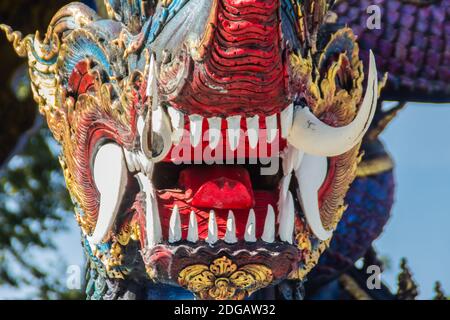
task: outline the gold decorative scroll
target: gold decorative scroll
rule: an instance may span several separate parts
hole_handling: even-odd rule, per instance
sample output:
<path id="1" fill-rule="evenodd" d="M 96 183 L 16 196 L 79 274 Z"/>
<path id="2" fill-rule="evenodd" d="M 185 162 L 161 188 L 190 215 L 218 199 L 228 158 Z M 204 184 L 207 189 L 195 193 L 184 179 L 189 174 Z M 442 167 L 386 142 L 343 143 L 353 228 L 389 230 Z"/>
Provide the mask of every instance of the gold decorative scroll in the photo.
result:
<path id="1" fill-rule="evenodd" d="M 273 281 L 273 275 L 271 269 L 261 264 L 251 264 L 240 267 L 240 268 L 227 257 L 224 256 L 213 261 L 209 266 L 202 264 L 188 266 L 179 273 L 178 282 L 181 286 L 196 294 L 200 299 L 227 300 L 241 300 L 249 296 L 255 291 L 268 286 Z"/>

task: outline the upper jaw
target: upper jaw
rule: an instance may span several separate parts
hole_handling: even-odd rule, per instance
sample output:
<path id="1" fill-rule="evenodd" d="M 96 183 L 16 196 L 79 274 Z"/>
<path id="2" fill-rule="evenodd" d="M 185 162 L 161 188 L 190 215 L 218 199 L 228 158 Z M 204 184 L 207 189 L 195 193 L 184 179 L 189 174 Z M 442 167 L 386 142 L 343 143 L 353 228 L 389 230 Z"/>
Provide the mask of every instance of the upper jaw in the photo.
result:
<path id="1" fill-rule="evenodd" d="M 284 172 L 286 176 L 280 186 L 281 196 L 278 203 L 282 206 L 289 195 L 286 191 L 290 184 L 290 178 L 293 172 L 299 183 L 298 198 L 310 228 L 317 238 L 324 240 L 330 238 L 331 232 L 323 227 L 320 215 L 318 193 L 327 175 L 327 156 L 335 156 L 346 152 L 357 146 L 373 117 L 377 98 L 377 77 L 374 58 L 371 54 L 367 91 L 358 114 L 351 124 L 343 127 L 334 128 L 322 122 L 304 108 L 296 110 L 290 105 L 278 115 L 266 117 L 266 142 L 272 140 L 273 135 L 267 129 L 273 128 L 278 134 L 278 118 L 281 123 L 281 135 L 286 134 L 289 145 L 280 155 L 283 159 Z M 176 128 L 171 127 L 175 124 L 180 125 L 180 130 L 185 128 L 182 116 L 167 112 L 158 101 L 158 97 L 156 81 L 156 64 L 150 69 L 147 94 L 152 100 L 152 125 L 148 126 L 148 121 L 142 126 L 138 126 L 140 139 L 140 150 L 131 153 L 125 149 L 123 154 L 115 149 L 112 154 L 115 158 L 121 171 L 127 167 L 131 170 L 139 171 L 138 178 L 147 197 L 146 201 L 148 221 L 147 227 L 161 233 L 158 219 L 156 197 L 154 188 L 149 179 L 142 179 L 146 177 L 150 179 L 155 162 L 165 159 L 171 149 L 174 138 L 183 137 Z M 94 244 L 99 243 L 106 236 L 118 210 L 121 199 L 119 190 L 123 187 L 123 181 L 116 179 L 112 185 L 108 185 L 108 179 L 99 179 L 95 181 L 99 190 L 104 189 L 104 198 L 110 197 L 114 204 L 110 209 L 104 209 L 100 211 L 99 218 L 102 222 L 102 227 L 106 224 L 108 228 L 100 227 L 95 230 L 91 239 Z M 228 141 L 229 148 L 234 152 L 239 145 L 242 119 L 235 116 L 227 119 L 227 126 L 226 135 L 222 136 L 222 130 L 218 134 L 218 138 Z M 200 115 L 196 117 L 190 116 L 190 131 L 187 137 L 192 144 L 197 144 L 201 136 L 203 125 L 203 119 Z M 159 139 L 160 153 L 155 156 L 148 144 L 146 138 L 152 136 L 152 144 Z M 161 240 L 162 234 L 152 234 L 148 232 L 147 240 L 149 245 L 154 245 Z M 94 171 L 104 165 L 107 158 L 94 160 Z M 257 127 L 247 128 L 247 136 L 254 136 L 255 132 L 251 130 Z M 330 144 L 330 139 L 335 140 L 336 144 Z M 292 121 L 291 130 L 282 130 L 289 127 Z M 211 135 L 205 139 L 211 143 Z M 148 132 L 150 126 L 152 130 L 152 135 Z M 284 210 L 280 210 L 282 217 Z M 100 150 L 106 147 L 101 145 Z M 102 151 L 96 154 L 101 155 Z"/>

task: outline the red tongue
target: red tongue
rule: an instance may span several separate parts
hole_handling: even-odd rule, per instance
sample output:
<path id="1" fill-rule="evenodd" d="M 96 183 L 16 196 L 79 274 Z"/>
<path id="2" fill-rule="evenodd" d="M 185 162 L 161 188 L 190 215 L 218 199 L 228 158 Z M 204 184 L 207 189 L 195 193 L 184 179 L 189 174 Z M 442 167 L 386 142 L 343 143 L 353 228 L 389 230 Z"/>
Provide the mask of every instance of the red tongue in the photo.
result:
<path id="1" fill-rule="evenodd" d="M 251 183 L 248 171 L 242 167 L 234 166 L 215 166 L 213 167 L 192 167 L 182 171 L 179 178 L 179 184 L 186 190 L 191 189 L 194 195 L 192 199 L 192 205 L 200 208 L 223 209 L 250 209 L 255 205 L 255 201 Z"/>

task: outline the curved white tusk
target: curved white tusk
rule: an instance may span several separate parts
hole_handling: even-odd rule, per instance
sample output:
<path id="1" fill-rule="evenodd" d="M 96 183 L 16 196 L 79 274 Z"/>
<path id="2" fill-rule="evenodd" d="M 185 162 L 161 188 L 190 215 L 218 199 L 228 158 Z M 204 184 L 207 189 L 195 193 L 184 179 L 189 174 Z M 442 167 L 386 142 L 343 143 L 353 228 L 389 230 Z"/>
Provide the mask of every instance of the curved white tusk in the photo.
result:
<path id="1" fill-rule="evenodd" d="M 325 230 L 322 223 L 320 213 L 318 199 L 318 192 L 322 184 L 326 177 L 328 164 L 326 157 L 316 156 L 305 154 L 300 167 L 295 173 L 297 179 L 299 184 L 298 196 L 309 226 L 316 237 L 323 241 L 329 239 L 332 235 L 332 231 Z"/>
<path id="2" fill-rule="evenodd" d="M 333 127 L 326 124 L 320 120 L 307 108 L 303 108 L 295 112 L 294 121 L 288 140 L 291 145 L 310 154 L 329 157 L 340 155 L 348 151 L 360 142 L 370 125 L 374 116 L 376 109 L 378 93 L 377 70 L 374 55 L 370 50 L 370 58 L 366 93 L 364 99 L 357 115 L 351 123 L 342 127 Z"/>
<path id="3" fill-rule="evenodd" d="M 148 177 L 144 173 L 140 172 L 135 175 L 140 185 L 141 189 L 145 195 L 145 204 L 146 226 L 147 243 L 147 247 L 152 247 L 158 245 L 162 240 L 162 231 L 157 202 L 155 198 L 155 192 L 151 182 Z"/>
<path id="4" fill-rule="evenodd" d="M 112 227 L 119 209 L 124 194 L 128 179 L 128 174 L 127 167 L 123 151 L 121 147 L 114 143 L 107 143 L 99 148 L 95 156 L 93 167 L 93 177 L 97 188 L 100 194 L 100 203 L 98 217 L 93 235 L 87 238 L 91 245 L 95 245 L 101 243 Z"/>
<path id="5" fill-rule="evenodd" d="M 144 125 L 138 126 L 138 129 L 140 134 L 142 151 L 146 156 L 154 162 L 162 161 L 166 157 L 172 146 L 172 132 L 171 123 L 168 115 L 160 104 L 157 89 L 157 73 L 154 55 L 152 54 L 149 68 L 149 72 L 147 88 L 146 92 L 147 96 L 152 98 L 152 107 L 148 110 L 147 117 L 144 121 Z M 154 133 L 161 137 L 163 145 L 162 150 L 158 156 L 153 157 L 153 152 L 149 148 L 150 145 L 148 139 L 150 138 L 149 131 L 150 120 L 148 119 L 151 115 L 151 128 Z"/>

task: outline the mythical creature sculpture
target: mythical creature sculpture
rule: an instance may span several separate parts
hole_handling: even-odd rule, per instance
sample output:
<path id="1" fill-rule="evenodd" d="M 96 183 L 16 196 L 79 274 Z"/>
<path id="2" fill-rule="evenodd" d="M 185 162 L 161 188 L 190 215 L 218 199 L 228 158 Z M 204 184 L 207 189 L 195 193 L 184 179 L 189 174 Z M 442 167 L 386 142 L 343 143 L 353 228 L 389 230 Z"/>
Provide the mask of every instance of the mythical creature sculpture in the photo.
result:
<path id="1" fill-rule="evenodd" d="M 203 299 L 285 298 L 290 299 L 302 298 L 302 283 L 327 248 L 347 206 L 344 199 L 359 170 L 362 140 L 374 118 L 376 122 L 365 141 L 374 141 L 386 121 L 376 102 L 385 79 L 379 83 L 374 55 L 366 48 L 361 53 L 353 31 L 336 20 L 330 0 L 167 0 L 163 1 L 105 0 L 108 18 L 104 18 L 82 3 L 69 4 L 56 13 L 43 37 L 39 33 L 25 37 L 4 25 L 0 26 L 20 56 L 28 58 L 33 95 L 55 138 L 63 146 L 60 161 L 82 233 L 84 247 L 90 262 L 89 297 L 96 299 L 161 298 L 164 294 L 185 297 L 190 294 Z M 380 219 L 357 253 L 345 254 L 345 245 L 337 248 L 351 263 L 365 253 L 386 220 Z M 331 260 L 333 274 L 341 272 L 333 258 L 333 249 L 324 264 Z M 350 205 L 361 205 L 352 196 L 352 189 L 346 201 Z M 354 192 L 365 192 L 363 184 L 353 184 Z M 379 144 L 372 155 L 386 155 Z M 392 201 L 388 199 L 381 211 L 388 212 Z M 378 183 L 391 185 L 389 174 Z M 393 169 L 385 156 L 385 171 Z M 366 165 L 366 173 L 381 174 Z M 392 88 L 392 78 L 388 78 L 388 88 Z"/>

